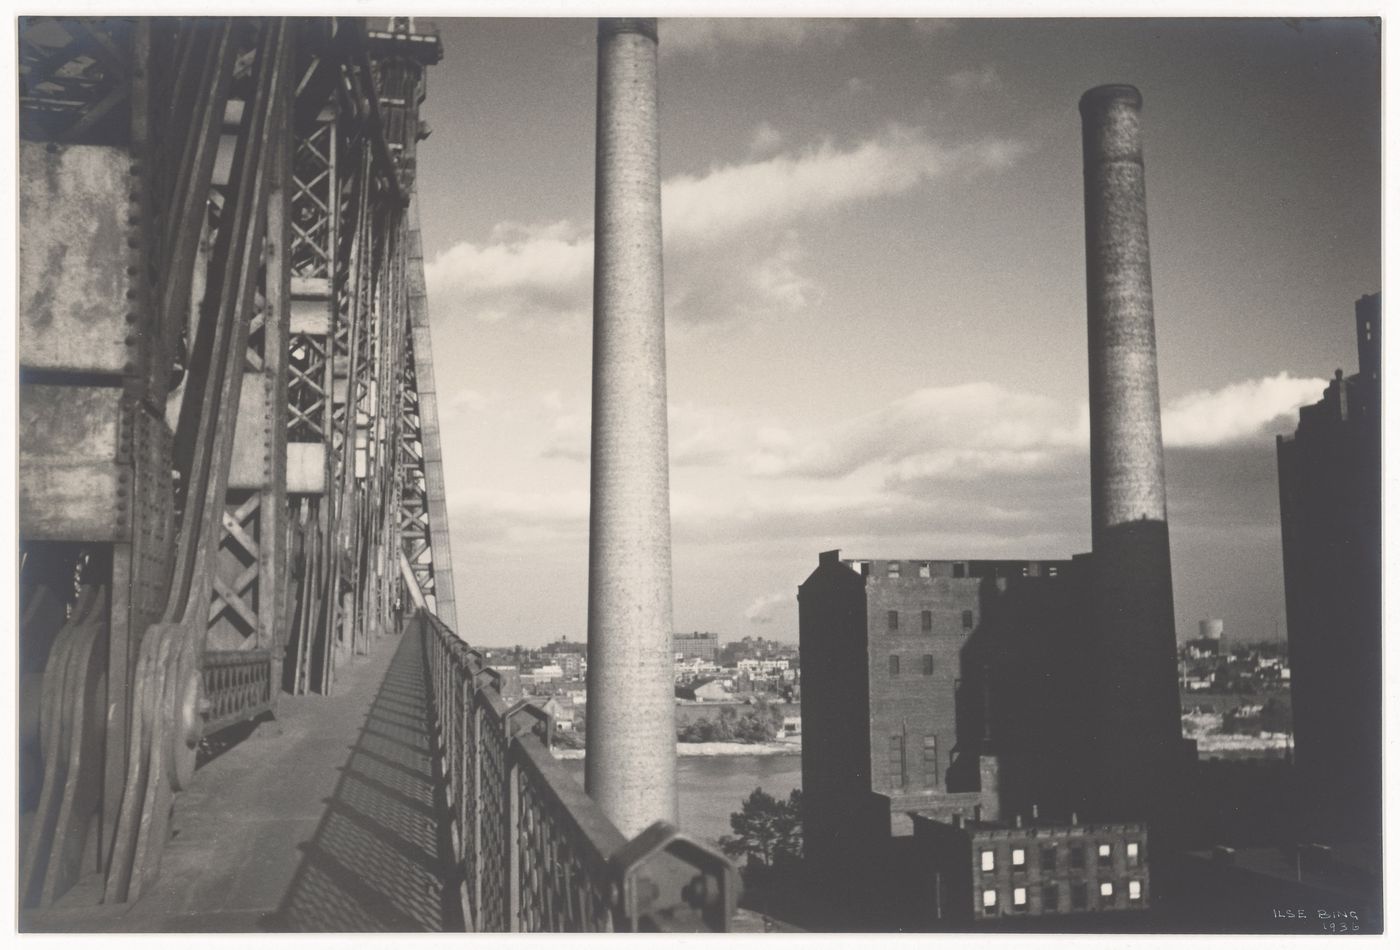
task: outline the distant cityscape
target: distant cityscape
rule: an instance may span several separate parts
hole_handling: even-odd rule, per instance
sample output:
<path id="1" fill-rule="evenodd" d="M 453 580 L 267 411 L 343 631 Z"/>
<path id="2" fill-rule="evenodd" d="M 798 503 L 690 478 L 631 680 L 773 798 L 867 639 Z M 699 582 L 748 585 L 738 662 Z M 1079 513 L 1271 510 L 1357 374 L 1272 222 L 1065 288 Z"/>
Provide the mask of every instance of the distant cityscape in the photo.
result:
<path id="1" fill-rule="evenodd" d="M 1181 689 L 1183 736 L 1196 741 L 1200 756 L 1207 758 L 1282 758 L 1292 746 L 1290 676 L 1286 641 L 1233 642 L 1224 636 L 1222 620 L 1200 621 L 1200 636 L 1181 643 L 1178 652 L 1179 684 Z M 717 632 L 695 632 L 673 634 L 678 741 L 705 741 L 698 730 L 686 728 L 701 720 L 717 720 L 725 711 L 760 705 L 774 705 L 784 713 L 768 740 L 801 736 L 801 658 L 797 644 L 758 636 L 724 641 Z M 550 711 L 565 748 L 574 745 L 563 733 L 581 734 L 585 727 L 588 667 L 585 644 L 565 637 L 540 647 L 485 647 L 481 652 L 503 678 L 503 693 L 513 700 L 530 699 Z M 744 742 L 764 741 L 764 737 L 727 736 L 723 741 Z"/>

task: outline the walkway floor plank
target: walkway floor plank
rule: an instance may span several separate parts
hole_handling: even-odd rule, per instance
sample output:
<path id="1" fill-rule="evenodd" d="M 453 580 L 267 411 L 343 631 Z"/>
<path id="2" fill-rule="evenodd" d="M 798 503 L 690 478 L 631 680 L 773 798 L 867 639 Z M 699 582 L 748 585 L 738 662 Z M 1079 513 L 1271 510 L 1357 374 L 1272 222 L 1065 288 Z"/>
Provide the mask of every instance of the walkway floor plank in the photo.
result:
<path id="1" fill-rule="evenodd" d="M 461 930 L 459 887 L 451 877 L 445 800 L 431 751 L 429 712 L 421 637 L 408 635 L 377 640 L 369 655 L 340 663 L 334 696 L 280 697 L 277 720 L 261 724 L 253 735 L 197 769 L 191 787 L 178 797 L 173 823 L 176 833 L 166 849 L 158 882 L 143 899 L 124 908 L 90 906 L 80 892 L 21 926 L 32 930 L 155 932 L 275 931 L 364 932 Z"/>

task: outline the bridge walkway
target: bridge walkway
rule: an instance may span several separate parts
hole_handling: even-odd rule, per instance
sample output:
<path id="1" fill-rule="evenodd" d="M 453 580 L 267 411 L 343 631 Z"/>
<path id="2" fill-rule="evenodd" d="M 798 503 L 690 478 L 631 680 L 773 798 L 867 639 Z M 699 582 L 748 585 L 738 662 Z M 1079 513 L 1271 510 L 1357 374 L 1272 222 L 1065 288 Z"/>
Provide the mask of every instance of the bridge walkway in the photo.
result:
<path id="1" fill-rule="evenodd" d="M 369 653 L 340 664 L 333 696 L 281 696 L 276 720 L 261 721 L 248 737 L 215 754 L 196 771 L 192 784 L 177 799 L 173 823 L 175 833 L 163 856 L 161 875 L 150 892 L 131 905 L 95 906 L 85 886 L 76 887 L 55 907 L 31 918 L 25 929 L 146 932 L 284 931 L 462 931 L 460 885 L 453 878 L 448 818 L 439 763 L 430 752 L 431 725 L 421 637 L 411 634 L 374 640 Z"/>

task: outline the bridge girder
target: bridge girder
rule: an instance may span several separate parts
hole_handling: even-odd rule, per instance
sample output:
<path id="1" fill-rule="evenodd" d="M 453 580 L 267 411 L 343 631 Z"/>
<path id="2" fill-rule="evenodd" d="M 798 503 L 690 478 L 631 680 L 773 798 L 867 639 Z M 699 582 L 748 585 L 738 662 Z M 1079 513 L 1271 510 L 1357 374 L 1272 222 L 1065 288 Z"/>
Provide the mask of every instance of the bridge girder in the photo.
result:
<path id="1" fill-rule="evenodd" d="M 440 610 L 452 600 L 441 493 L 421 490 L 441 452 L 421 420 L 436 409 L 415 387 L 431 351 L 421 310 L 422 265 L 411 206 L 425 71 L 442 54 L 436 36 L 340 18 L 31 18 L 20 22 L 21 213 L 20 406 L 21 673 L 23 681 L 21 898 L 25 907 L 51 905 L 85 873 L 101 871 L 105 902 L 135 900 L 158 872 L 173 796 L 188 781 L 203 737 L 274 710 L 280 691 L 330 691 L 336 659 L 397 628 L 402 551 Z"/>

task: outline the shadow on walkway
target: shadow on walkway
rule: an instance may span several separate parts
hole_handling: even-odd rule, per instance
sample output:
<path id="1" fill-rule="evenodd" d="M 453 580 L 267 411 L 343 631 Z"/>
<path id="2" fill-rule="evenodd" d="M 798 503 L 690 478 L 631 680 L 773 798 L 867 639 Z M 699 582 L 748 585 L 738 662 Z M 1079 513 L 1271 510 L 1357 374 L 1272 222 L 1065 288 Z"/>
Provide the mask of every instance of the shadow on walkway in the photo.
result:
<path id="1" fill-rule="evenodd" d="M 463 931 L 459 883 L 454 877 L 447 809 L 439 767 L 431 752 L 429 711 L 422 638 L 411 633 L 403 635 L 362 730 L 312 839 L 300 847 L 304 855 L 278 910 L 263 921 L 264 929 L 274 931 L 351 932 Z"/>

